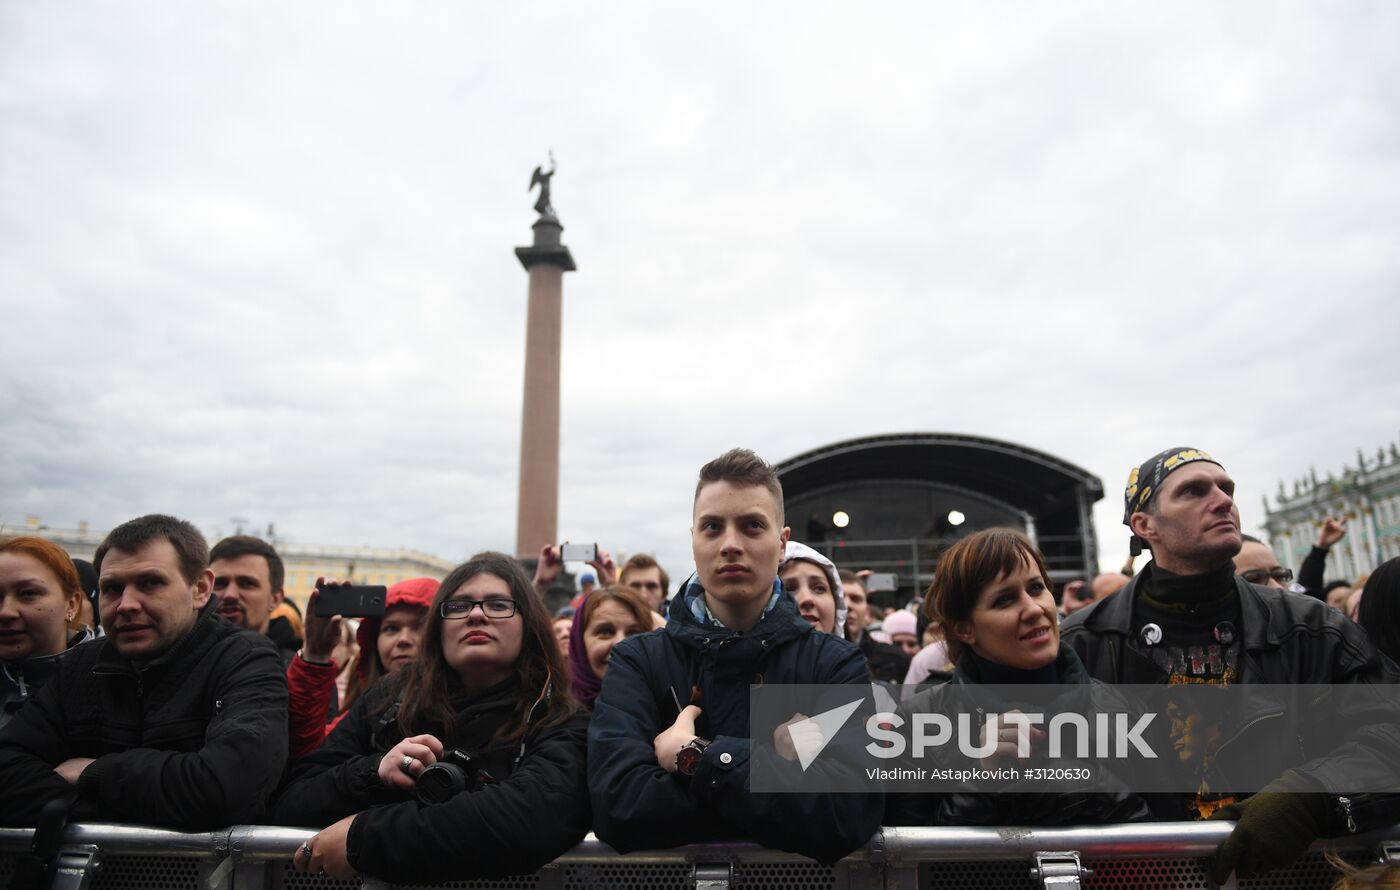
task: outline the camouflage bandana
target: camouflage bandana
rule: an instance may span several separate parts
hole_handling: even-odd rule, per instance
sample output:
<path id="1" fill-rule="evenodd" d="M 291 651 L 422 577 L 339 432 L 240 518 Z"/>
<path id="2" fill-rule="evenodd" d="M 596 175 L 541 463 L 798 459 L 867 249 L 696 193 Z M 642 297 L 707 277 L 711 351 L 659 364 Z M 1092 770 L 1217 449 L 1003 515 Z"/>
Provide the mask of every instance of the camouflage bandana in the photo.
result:
<path id="1" fill-rule="evenodd" d="M 1122 523 L 1129 526 L 1132 515 L 1145 509 L 1160 489 L 1162 483 L 1170 473 L 1189 463 L 1197 461 L 1207 461 L 1223 467 L 1218 461 L 1202 450 L 1188 447 L 1175 447 L 1160 452 L 1131 470 L 1125 490 L 1125 509 Z M 1134 533 L 1130 542 L 1130 553 L 1135 556 L 1141 553 L 1146 543 Z"/>

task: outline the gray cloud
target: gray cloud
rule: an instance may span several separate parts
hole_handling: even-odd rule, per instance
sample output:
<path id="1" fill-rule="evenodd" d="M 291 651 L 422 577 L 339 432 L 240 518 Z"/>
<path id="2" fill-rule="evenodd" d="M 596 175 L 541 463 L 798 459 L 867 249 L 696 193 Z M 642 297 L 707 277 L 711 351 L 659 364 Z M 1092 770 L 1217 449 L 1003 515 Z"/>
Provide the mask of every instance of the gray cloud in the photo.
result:
<path id="1" fill-rule="evenodd" d="M 105 526 L 152 508 L 187 515 L 212 528 L 243 515 L 297 540 L 415 546 L 452 558 L 513 543 L 526 280 L 510 249 L 529 240 L 529 169 L 553 146 L 561 163 L 554 196 L 581 271 L 566 278 L 561 533 L 629 551 L 652 550 L 682 572 L 694 471 L 706 458 L 742 442 L 775 461 L 839 438 L 904 429 L 966 431 L 1027 443 L 1099 472 L 1110 494 L 1096 511 L 1107 561 L 1123 554 L 1116 492 L 1130 465 L 1171 442 L 1212 449 L 1237 477 L 1247 526 L 1263 520 L 1258 496 L 1309 467 L 1332 468 L 1400 431 L 1400 382 L 1385 362 L 1400 316 L 1395 299 L 1400 11 L 1361 5 L 1113 8 L 1080 4 L 852 7 L 709 6 L 700 10 L 552 5 L 525 12 L 427 4 L 401 9 L 316 5 L 149 6 L 0 10 L 0 306 L 10 323 L 0 401 L 2 516 Z"/>

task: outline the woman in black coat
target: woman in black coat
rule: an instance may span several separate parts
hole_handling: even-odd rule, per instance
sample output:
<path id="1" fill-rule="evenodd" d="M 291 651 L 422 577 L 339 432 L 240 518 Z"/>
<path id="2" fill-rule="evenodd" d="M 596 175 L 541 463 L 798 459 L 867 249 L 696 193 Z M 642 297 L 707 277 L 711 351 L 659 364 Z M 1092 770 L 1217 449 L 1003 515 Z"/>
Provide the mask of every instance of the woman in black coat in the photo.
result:
<path id="1" fill-rule="evenodd" d="M 1060 642 L 1057 609 L 1043 557 L 1025 535 L 1012 529 L 994 528 L 972 534 L 952 546 L 941 559 L 924 603 L 945 630 L 948 651 L 955 664 L 952 680 L 912 697 L 904 709 L 911 714 L 965 712 L 994 698 L 994 691 L 976 687 L 993 685 L 1023 687 L 1054 683 L 1062 709 L 1075 710 L 1093 697 L 1118 700 L 1109 688 L 1091 679 L 1073 650 Z M 886 823 L 898 825 L 1018 825 L 1041 826 L 1125 822 L 1150 818 L 1148 807 L 1138 795 L 1123 791 L 1042 793 L 1044 786 L 1026 785 L 1000 793 L 900 794 L 889 798 Z M 992 757 L 1016 766 L 1017 727 L 1002 724 Z M 998 710 L 1010 710 L 1014 702 L 1002 701 Z"/>
<path id="2" fill-rule="evenodd" d="M 295 852 L 294 863 L 299 870 L 347 878 L 360 872 L 402 883 L 428 883 L 533 872 L 576 845 L 590 828 L 585 762 L 587 717 L 569 696 L 566 672 L 541 600 L 518 562 L 503 554 L 483 552 L 453 571 L 442 583 L 430 609 L 417 660 L 359 699 L 320 749 L 291 768 L 274 813 L 280 824 L 328 826 Z"/>

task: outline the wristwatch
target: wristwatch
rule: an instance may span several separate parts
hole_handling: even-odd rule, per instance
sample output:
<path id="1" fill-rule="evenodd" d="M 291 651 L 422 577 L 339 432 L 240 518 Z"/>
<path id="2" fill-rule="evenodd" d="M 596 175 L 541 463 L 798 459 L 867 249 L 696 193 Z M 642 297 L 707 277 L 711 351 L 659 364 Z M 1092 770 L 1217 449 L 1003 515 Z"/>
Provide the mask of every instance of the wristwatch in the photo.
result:
<path id="1" fill-rule="evenodd" d="M 684 776 L 689 777 L 693 776 L 705 751 L 712 744 L 711 740 L 696 737 L 680 748 L 676 756 L 676 762 L 677 772 Z"/>

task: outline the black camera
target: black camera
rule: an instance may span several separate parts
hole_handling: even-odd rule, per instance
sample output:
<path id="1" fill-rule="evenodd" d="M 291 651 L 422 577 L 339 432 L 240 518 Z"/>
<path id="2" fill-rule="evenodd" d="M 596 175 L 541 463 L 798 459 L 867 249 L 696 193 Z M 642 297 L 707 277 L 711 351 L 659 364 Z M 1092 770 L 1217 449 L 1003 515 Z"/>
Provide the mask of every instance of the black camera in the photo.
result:
<path id="1" fill-rule="evenodd" d="M 441 803 L 464 791 L 475 791 L 489 784 L 494 784 L 496 780 L 484 767 L 479 758 L 460 748 L 447 749 L 439 760 L 422 771 L 415 782 L 418 799 L 425 804 Z"/>

